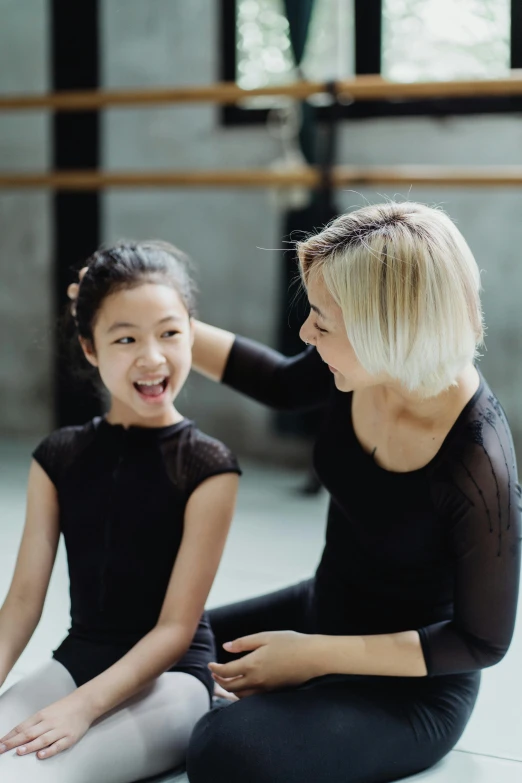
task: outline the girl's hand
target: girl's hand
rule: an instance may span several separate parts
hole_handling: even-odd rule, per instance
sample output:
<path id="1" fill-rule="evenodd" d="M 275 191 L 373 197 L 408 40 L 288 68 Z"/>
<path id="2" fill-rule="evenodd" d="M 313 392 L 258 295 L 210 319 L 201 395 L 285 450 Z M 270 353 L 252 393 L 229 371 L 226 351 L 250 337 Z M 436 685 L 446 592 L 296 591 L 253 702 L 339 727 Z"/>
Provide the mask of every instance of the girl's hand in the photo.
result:
<path id="1" fill-rule="evenodd" d="M 37 758 L 47 759 L 71 747 L 84 736 L 93 721 L 85 707 L 75 694 L 72 695 L 50 705 L 17 726 L 8 734 L 0 739 L 0 753 L 16 749 L 19 755 L 26 755 L 37 751 Z"/>
<path id="2" fill-rule="evenodd" d="M 241 698 L 252 694 L 288 686 L 296 686 L 320 674 L 319 667 L 320 653 L 317 649 L 318 637 L 289 631 L 279 631 L 254 634 L 222 645 L 228 652 L 237 653 L 248 651 L 254 651 L 235 661 L 226 664 L 210 663 L 209 667 L 217 684 Z"/>

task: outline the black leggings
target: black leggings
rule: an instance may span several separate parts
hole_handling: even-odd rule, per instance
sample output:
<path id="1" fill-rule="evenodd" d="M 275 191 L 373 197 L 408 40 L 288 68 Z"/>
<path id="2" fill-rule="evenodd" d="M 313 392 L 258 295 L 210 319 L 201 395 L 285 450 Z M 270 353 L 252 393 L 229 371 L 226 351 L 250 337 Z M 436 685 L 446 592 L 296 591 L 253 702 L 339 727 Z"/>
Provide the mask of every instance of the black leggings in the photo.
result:
<path id="1" fill-rule="evenodd" d="M 466 726 L 477 697 L 480 675 L 476 672 L 442 677 L 424 678 L 329 675 L 312 680 L 299 687 L 251 696 L 222 709 L 207 713 L 196 726 L 189 747 L 187 767 L 190 783 L 352 783 L 384 783 L 402 778 L 432 766 L 453 748 Z M 274 593 L 214 610 L 210 615 L 221 662 L 230 658 L 221 648 L 222 642 L 260 631 L 288 629 L 312 633 L 314 624 L 311 600 L 313 580 Z"/>

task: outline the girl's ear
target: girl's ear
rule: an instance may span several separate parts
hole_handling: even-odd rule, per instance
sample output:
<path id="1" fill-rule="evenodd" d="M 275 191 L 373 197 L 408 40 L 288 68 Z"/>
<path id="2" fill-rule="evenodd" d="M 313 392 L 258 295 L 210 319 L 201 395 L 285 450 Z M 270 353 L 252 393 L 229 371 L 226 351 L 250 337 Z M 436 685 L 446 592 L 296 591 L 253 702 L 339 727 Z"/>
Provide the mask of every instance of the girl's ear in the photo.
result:
<path id="1" fill-rule="evenodd" d="M 194 318 L 191 317 L 189 321 L 190 327 L 190 344 L 192 348 L 194 343 L 195 337 L 195 322 Z"/>
<path id="2" fill-rule="evenodd" d="M 98 362 L 92 341 L 79 336 L 78 338 L 83 352 L 85 357 L 90 364 L 95 367 L 98 367 Z"/>

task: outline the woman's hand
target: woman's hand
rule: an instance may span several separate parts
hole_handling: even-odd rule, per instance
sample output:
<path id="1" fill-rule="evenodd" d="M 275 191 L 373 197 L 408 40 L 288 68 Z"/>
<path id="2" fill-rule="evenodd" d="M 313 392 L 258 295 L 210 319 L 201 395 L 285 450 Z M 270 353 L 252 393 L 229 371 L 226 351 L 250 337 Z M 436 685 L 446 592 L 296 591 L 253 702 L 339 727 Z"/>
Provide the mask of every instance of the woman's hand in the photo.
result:
<path id="1" fill-rule="evenodd" d="M 234 693 L 240 698 L 257 693 L 300 684 L 319 675 L 319 654 L 317 648 L 317 637 L 290 631 L 277 631 L 260 633 L 244 637 L 223 645 L 228 652 L 237 653 L 252 651 L 248 655 L 229 663 L 223 664 L 213 663 L 209 664 L 215 682 L 227 691 Z"/>
<path id="2" fill-rule="evenodd" d="M 74 693 L 54 703 L 35 714 L 16 727 L 8 734 L 0 739 L 0 753 L 16 749 L 19 755 L 26 755 L 37 751 L 37 758 L 47 759 L 71 747 L 85 735 L 93 720 L 85 706 Z"/>
<path id="3" fill-rule="evenodd" d="M 87 271 L 87 267 L 83 267 L 78 274 L 79 282 L 70 284 L 67 289 L 67 294 L 70 300 L 71 299 L 73 303 L 72 307 L 73 315 L 76 316 L 75 307 L 75 302 L 78 296 L 80 284 L 84 276 Z"/>
<path id="4" fill-rule="evenodd" d="M 215 699 L 224 699 L 228 701 L 235 702 L 239 698 L 232 693 L 226 690 L 220 686 L 215 682 L 213 695 Z"/>

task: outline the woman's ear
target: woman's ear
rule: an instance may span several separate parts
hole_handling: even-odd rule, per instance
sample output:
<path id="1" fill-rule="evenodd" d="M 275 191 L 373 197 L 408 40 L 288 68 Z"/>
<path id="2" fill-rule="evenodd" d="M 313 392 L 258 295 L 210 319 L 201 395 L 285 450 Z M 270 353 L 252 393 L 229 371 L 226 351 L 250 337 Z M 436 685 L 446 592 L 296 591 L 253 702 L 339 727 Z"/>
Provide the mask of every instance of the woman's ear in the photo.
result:
<path id="1" fill-rule="evenodd" d="M 80 336 L 78 338 L 83 352 L 85 357 L 90 364 L 95 367 L 98 367 L 98 363 L 96 355 L 92 341 L 84 338 Z"/>

